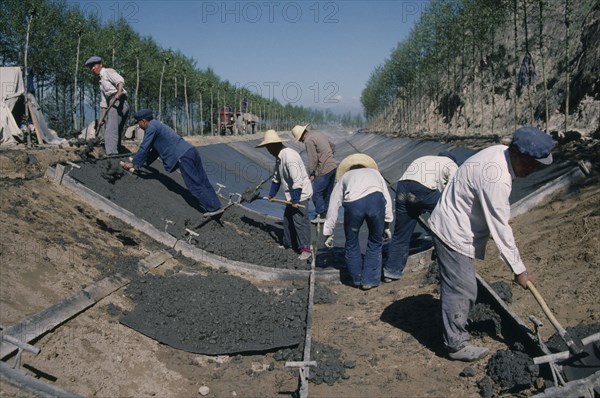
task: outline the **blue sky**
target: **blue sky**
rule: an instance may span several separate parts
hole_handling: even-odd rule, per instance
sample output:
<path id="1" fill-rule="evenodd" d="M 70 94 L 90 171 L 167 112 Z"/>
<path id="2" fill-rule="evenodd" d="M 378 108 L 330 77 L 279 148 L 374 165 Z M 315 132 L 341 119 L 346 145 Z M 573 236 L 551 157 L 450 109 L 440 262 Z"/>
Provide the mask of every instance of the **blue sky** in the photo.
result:
<path id="1" fill-rule="evenodd" d="M 200 69 L 211 67 L 220 78 L 269 98 L 274 98 L 283 103 L 313 107 L 360 111 L 360 95 L 373 69 L 384 62 L 394 47 L 409 34 L 415 22 L 428 1 L 377 1 L 355 0 L 329 1 L 262 1 L 147 0 L 139 1 L 69 1 L 78 4 L 85 14 L 94 13 L 106 21 L 122 15 L 139 35 L 152 37 L 161 47 L 176 50 L 195 60 Z"/>

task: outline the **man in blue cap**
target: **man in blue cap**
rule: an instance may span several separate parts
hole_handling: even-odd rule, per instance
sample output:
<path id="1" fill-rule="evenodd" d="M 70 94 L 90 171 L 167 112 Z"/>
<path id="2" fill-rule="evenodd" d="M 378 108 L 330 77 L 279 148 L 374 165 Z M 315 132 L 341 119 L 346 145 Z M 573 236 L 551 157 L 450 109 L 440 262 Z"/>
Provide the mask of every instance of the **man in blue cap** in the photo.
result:
<path id="1" fill-rule="evenodd" d="M 388 247 L 388 257 L 383 267 L 383 282 L 391 282 L 400 278 L 408 259 L 412 234 L 417 224 L 419 216 L 425 211 L 430 212 L 434 209 L 444 189 L 455 173 L 458 168 L 455 157 L 448 151 L 442 151 L 436 156 L 430 155 L 420 157 L 411 162 L 399 180 L 396 187 L 394 232 Z"/>
<path id="2" fill-rule="evenodd" d="M 106 122 L 104 118 L 108 118 L 106 125 L 104 137 L 105 144 L 105 151 L 108 156 L 118 154 L 122 135 L 127 119 L 129 112 L 129 106 L 126 100 L 127 96 L 127 92 L 124 88 L 124 80 L 122 76 L 113 69 L 103 67 L 102 60 L 100 56 L 91 56 L 84 64 L 90 68 L 90 71 L 100 77 L 100 84 L 101 96 L 100 107 L 102 112 L 98 124 L 98 129 Z"/>
<path id="3" fill-rule="evenodd" d="M 223 211 L 221 203 L 204 170 L 201 159 L 196 148 L 186 141 L 173 130 L 164 124 L 154 119 L 151 109 L 143 109 L 136 112 L 134 116 L 140 128 L 144 130 L 144 137 L 136 153 L 131 162 L 124 162 L 122 167 L 127 170 L 138 168 L 151 163 L 158 157 L 162 159 L 165 171 L 172 172 L 178 168 L 188 189 L 198 201 L 203 210 L 205 216 L 220 217 Z"/>
<path id="4" fill-rule="evenodd" d="M 512 180 L 516 177 L 526 177 L 541 166 L 552 162 L 551 152 L 554 146 L 552 138 L 541 130 L 533 127 L 523 127 L 515 131 L 510 146 L 497 145 L 484 149 L 465 161 L 445 189 L 429 220 L 429 225 L 434 235 L 433 239 L 437 255 L 439 270 L 444 343 L 451 360 L 475 361 L 486 355 L 488 349 L 469 344 L 470 334 L 465 328 L 469 312 L 477 297 L 476 273 L 473 266 L 473 258 L 484 259 L 487 240 L 491 236 L 498 248 L 502 259 L 509 265 L 515 276 L 515 281 L 525 289 L 532 278 L 522 261 L 509 223 Z"/>

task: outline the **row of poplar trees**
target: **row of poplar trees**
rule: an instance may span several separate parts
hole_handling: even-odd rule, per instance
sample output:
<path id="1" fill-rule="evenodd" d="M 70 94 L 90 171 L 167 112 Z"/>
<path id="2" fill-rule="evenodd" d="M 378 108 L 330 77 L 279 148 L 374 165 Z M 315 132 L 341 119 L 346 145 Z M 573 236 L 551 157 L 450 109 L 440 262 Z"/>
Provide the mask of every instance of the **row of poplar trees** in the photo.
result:
<path id="1" fill-rule="evenodd" d="M 99 117 L 99 95 L 98 78 L 82 65 L 90 55 L 102 55 L 104 66 L 116 69 L 125 78 L 130 104 L 134 110 L 147 107 L 155 110 L 162 121 L 172 126 L 182 135 L 199 134 L 218 134 L 216 126 L 220 110 L 227 106 L 240 111 L 242 102 L 247 98 L 247 111 L 260 117 L 258 128 L 289 129 L 297 123 L 307 121 L 317 124 L 346 122 L 353 123 L 357 121 L 326 112 L 289 104 L 284 105 L 223 81 L 212 69 L 200 70 L 196 65 L 196 61 L 179 52 L 161 48 L 152 38 L 139 36 L 123 18 L 105 24 L 91 13 L 87 16 L 76 6 L 64 1 L 36 0 L 1 0 L 0 5 L 0 66 L 25 66 L 33 78 L 36 96 L 50 124 L 61 136 L 70 138 L 83 129 L 91 120 Z"/>
<path id="2" fill-rule="evenodd" d="M 547 130 L 564 132 L 573 126 L 575 109 L 586 95 L 598 97 L 597 64 L 599 2 L 593 0 L 435 0 L 427 4 L 409 36 L 394 48 L 389 58 L 373 71 L 361 97 L 366 113 L 368 127 L 374 130 L 408 136 L 436 133 L 466 135 L 488 135 L 503 134 L 520 125 L 536 125 Z"/>

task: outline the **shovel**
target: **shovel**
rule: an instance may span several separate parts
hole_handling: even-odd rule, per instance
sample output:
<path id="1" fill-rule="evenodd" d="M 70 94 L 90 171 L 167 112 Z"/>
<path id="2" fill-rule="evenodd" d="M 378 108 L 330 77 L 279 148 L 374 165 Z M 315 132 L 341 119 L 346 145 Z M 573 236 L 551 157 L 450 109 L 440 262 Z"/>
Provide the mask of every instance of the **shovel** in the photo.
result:
<path id="1" fill-rule="evenodd" d="M 574 340 L 568 333 L 560 324 L 551 311 L 547 305 L 539 292 L 532 282 L 528 280 L 527 284 L 527 288 L 529 289 L 548 318 L 557 331 L 562 340 L 563 340 L 569 349 L 572 354 L 577 355 L 581 354 L 583 351 L 581 344 L 581 342 L 577 343 Z"/>
<path id="2" fill-rule="evenodd" d="M 261 182 L 253 189 L 249 187 L 241 194 L 241 201 L 244 202 L 250 203 L 255 200 L 259 197 L 259 191 L 262 185 L 267 182 L 267 181 L 273 177 L 273 173 L 271 175 Z"/>

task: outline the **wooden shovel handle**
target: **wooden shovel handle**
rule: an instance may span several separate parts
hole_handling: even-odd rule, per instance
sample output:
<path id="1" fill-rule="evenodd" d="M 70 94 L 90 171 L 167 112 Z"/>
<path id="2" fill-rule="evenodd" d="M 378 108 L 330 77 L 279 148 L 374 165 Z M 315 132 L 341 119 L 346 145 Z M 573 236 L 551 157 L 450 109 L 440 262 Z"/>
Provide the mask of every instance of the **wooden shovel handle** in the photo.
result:
<path id="1" fill-rule="evenodd" d="M 527 281 L 527 287 L 531 292 L 544 312 L 545 314 L 557 331 L 558 333 L 568 346 L 570 351 L 577 353 L 581 352 L 581 348 L 577 346 L 571 337 L 567 332 L 561 325 L 555 317 L 537 289 L 531 281 Z"/>
<path id="2" fill-rule="evenodd" d="M 279 203 L 281 203 L 291 205 L 292 203 L 292 202 L 284 200 L 274 198 L 270 199 L 269 199 L 266 197 L 262 199 L 264 199 Z M 299 204 L 298 207 L 301 208 L 305 208 L 305 206 Z"/>

